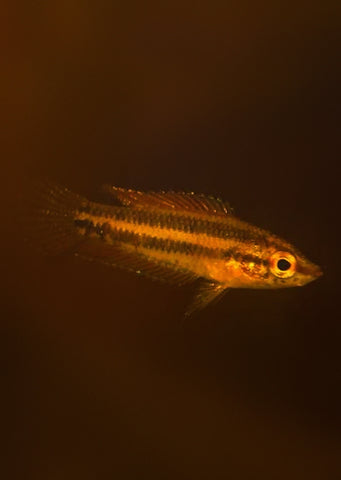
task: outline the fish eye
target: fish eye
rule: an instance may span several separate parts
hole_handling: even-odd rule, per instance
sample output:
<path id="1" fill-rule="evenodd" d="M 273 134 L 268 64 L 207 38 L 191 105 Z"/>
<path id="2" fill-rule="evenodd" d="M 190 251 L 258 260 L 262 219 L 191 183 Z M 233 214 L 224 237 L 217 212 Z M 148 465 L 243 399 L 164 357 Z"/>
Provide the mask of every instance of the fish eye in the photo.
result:
<path id="1" fill-rule="evenodd" d="M 286 259 L 284 258 L 282 258 L 278 260 L 277 265 L 278 269 L 282 271 L 284 271 L 288 270 L 291 266 L 290 262 Z"/>
<path id="2" fill-rule="evenodd" d="M 295 257 L 291 253 L 287 252 L 282 252 L 280 251 L 273 254 L 270 259 L 270 269 L 273 274 L 278 277 L 283 278 L 288 278 L 292 277 L 295 273 L 296 269 L 296 262 L 297 264 Z"/>

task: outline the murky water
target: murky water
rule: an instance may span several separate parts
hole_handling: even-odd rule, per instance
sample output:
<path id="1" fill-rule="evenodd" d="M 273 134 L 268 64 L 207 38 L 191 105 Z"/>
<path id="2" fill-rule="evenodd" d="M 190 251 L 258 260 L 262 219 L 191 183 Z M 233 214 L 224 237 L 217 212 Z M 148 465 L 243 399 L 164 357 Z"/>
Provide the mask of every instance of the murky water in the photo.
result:
<path id="1" fill-rule="evenodd" d="M 190 2 L 185 5 L 163 2 L 147 9 L 146 5 L 120 7 L 75 0 L 71 2 L 26 3 L 26 9 L 6 1 L 2 24 L 4 72 L 0 81 L 3 103 L 1 115 L 3 177 L 1 197 L 2 232 L 1 335 L 5 428 L 12 478 L 56 479 L 95 478 L 192 478 L 337 479 L 340 472 L 340 337 L 338 219 L 338 176 L 335 163 L 339 155 L 339 74 L 337 41 L 337 8 L 318 10 L 255 4 L 224 7 L 218 2 L 205 6 Z M 232 203 L 238 216 L 287 238 L 324 269 L 324 277 L 306 287 L 279 291 L 232 291 L 218 304 L 183 322 L 183 312 L 193 294 L 191 287 L 180 289 L 159 285 L 104 266 L 83 262 L 70 256 L 42 257 L 23 244 L 18 219 L 22 205 L 31 198 L 31 179 L 45 176 L 98 201 L 102 182 L 132 188 L 188 190 L 218 195 Z"/>

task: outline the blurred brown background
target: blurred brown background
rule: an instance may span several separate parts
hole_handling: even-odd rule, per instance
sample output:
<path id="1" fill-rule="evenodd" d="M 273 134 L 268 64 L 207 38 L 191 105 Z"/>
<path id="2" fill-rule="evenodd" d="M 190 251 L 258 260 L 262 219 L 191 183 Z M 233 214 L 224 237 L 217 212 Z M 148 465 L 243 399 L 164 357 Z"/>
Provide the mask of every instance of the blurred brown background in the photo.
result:
<path id="1" fill-rule="evenodd" d="M 49 1 L 2 2 L 0 25 L 1 67 L 0 87 L 1 193 L 1 301 L 2 431 L 6 471 L 2 478 L 39 479 L 184 479 L 341 479 L 340 306 L 339 166 L 340 152 L 340 2 L 138 2 L 55 0 Z M 183 189 L 219 195 L 231 202 L 239 216 L 289 239 L 324 269 L 325 277 L 303 288 L 274 291 L 232 291 L 219 303 L 184 323 L 182 316 L 193 290 L 161 286 L 100 265 L 83 263 L 69 256 L 44 259 L 24 246 L 18 220 L 23 202 L 30 196 L 32 177 L 48 177 L 97 200 L 101 183 L 143 189 Z"/>

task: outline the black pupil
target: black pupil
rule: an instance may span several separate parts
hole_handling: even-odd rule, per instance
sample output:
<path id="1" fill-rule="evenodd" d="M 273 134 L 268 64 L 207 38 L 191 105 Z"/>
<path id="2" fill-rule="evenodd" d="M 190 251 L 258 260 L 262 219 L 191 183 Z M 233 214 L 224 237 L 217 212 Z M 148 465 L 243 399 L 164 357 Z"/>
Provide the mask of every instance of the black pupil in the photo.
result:
<path id="1" fill-rule="evenodd" d="M 291 266 L 290 262 L 285 259 L 280 259 L 277 264 L 277 268 L 278 266 L 279 270 L 284 271 L 288 270 Z"/>

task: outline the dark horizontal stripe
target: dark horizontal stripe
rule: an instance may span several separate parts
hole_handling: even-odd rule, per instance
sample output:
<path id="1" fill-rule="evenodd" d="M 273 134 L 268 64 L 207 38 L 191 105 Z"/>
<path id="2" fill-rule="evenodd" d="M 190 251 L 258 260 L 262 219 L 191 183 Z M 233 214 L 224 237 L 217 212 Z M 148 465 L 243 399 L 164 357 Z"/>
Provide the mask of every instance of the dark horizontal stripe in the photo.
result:
<path id="1" fill-rule="evenodd" d="M 136 234 L 136 233 L 120 229 L 112 229 L 109 223 L 95 224 L 92 220 L 84 219 L 75 219 L 75 226 L 84 230 L 84 235 L 89 235 L 94 234 L 100 238 L 113 242 L 120 242 L 136 246 L 168 252 L 180 253 L 189 255 L 204 256 L 212 258 L 222 257 L 222 251 L 218 249 L 213 249 L 195 244 L 167 239 L 160 239 L 154 236 Z"/>
<path id="2" fill-rule="evenodd" d="M 268 260 L 262 258 L 255 255 L 242 253 L 237 247 L 226 250 L 222 250 L 222 255 L 223 257 L 228 259 L 232 257 L 237 261 L 248 263 L 252 262 L 256 264 L 256 265 L 260 265 L 262 264 L 267 267 L 269 263 Z"/>
<path id="3" fill-rule="evenodd" d="M 256 241 L 267 247 L 268 245 L 267 232 L 261 230 L 255 227 L 245 228 L 240 228 L 221 221 L 219 217 L 214 217 L 210 220 L 197 218 L 190 214 L 182 214 L 163 211 L 161 212 L 123 207 L 102 206 L 98 204 L 94 205 L 89 204 L 81 208 L 80 211 L 93 216 L 105 216 L 114 220 L 120 221 L 124 221 L 135 224 L 169 229 L 186 233 L 201 234 L 205 234 L 214 238 L 231 239 L 243 242 L 251 242 Z"/>
<path id="4" fill-rule="evenodd" d="M 222 259 L 223 258 L 227 260 L 232 258 L 237 261 L 245 263 L 253 262 L 258 265 L 263 264 L 267 266 L 268 262 L 254 255 L 246 254 L 246 255 L 239 251 L 238 247 L 232 248 L 227 250 L 210 248 L 188 242 L 165 239 L 161 239 L 154 236 L 136 234 L 125 230 L 112 228 L 109 223 L 95 224 L 90 220 L 75 220 L 75 225 L 79 228 L 85 230 L 85 234 L 96 234 L 99 238 L 113 242 L 119 242 L 128 244 L 139 247 L 158 250 L 169 253 L 171 252 L 210 258 Z"/>
<path id="5" fill-rule="evenodd" d="M 75 219 L 74 222 L 75 226 L 83 230 L 84 230 L 84 234 L 88 235 L 91 234 L 95 234 L 100 237 L 103 238 L 110 230 L 110 226 L 108 223 L 98 224 L 94 224 L 93 220 L 83 219 Z"/>

